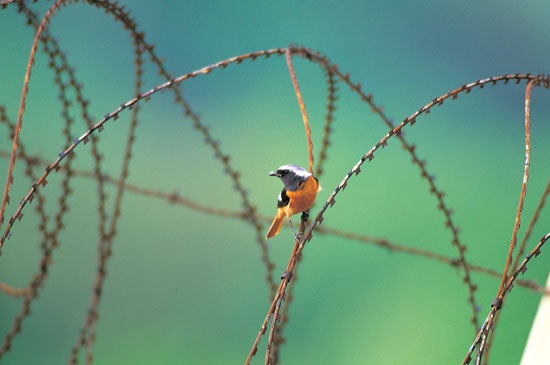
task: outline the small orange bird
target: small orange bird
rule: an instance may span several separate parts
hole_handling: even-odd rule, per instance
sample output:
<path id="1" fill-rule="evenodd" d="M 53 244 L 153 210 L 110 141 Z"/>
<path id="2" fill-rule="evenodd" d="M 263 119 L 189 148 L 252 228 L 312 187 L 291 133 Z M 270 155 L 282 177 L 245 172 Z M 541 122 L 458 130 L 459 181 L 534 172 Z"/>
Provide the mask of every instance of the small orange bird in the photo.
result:
<path id="1" fill-rule="evenodd" d="M 294 229 L 292 225 L 291 216 L 308 210 L 313 204 L 316 198 L 317 193 L 320 189 L 319 181 L 311 173 L 298 165 L 289 164 L 279 167 L 276 171 L 272 171 L 269 175 L 279 177 L 282 181 L 284 186 L 278 198 L 276 215 L 266 236 L 267 239 L 271 238 L 278 234 L 286 216 L 294 232 Z"/>

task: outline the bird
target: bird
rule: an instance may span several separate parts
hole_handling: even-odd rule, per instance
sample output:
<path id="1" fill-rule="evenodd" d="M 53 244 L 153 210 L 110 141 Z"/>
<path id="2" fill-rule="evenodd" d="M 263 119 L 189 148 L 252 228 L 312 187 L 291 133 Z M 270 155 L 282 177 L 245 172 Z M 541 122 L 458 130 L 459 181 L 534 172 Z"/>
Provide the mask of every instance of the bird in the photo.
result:
<path id="1" fill-rule="evenodd" d="M 301 167 L 293 164 L 288 164 L 280 167 L 276 170 L 269 173 L 269 176 L 275 176 L 282 180 L 284 187 L 278 197 L 277 208 L 276 214 L 270 227 L 266 235 L 266 239 L 276 236 L 279 232 L 285 217 L 288 218 L 291 227 L 294 233 L 295 238 L 297 238 L 291 219 L 291 216 L 308 210 L 314 203 L 318 192 L 321 188 L 317 179 L 312 173 Z"/>

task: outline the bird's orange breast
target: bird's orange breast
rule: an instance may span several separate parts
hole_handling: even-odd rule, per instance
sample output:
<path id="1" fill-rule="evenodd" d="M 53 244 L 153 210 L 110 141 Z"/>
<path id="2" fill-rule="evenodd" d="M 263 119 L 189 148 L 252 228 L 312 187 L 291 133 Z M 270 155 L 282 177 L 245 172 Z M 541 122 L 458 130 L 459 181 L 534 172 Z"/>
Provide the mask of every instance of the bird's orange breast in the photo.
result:
<path id="1" fill-rule="evenodd" d="M 316 178 L 312 176 L 310 176 L 299 185 L 297 190 L 293 191 L 285 191 L 290 200 L 288 205 L 286 208 L 286 215 L 289 216 L 300 213 L 310 208 L 313 204 L 316 198 L 317 193 L 319 190 L 319 184 Z"/>

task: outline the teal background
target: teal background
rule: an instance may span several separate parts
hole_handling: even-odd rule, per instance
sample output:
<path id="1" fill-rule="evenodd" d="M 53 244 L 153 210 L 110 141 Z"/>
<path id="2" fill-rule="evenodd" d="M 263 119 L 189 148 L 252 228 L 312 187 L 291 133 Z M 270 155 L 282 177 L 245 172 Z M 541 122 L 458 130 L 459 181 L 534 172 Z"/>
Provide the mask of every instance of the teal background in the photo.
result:
<path id="1" fill-rule="evenodd" d="M 506 73 L 548 73 L 550 8 L 546 1 L 488 1 L 484 2 L 386 1 L 216 2 L 123 1 L 171 73 L 178 76 L 236 55 L 298 43 L 324 53 L 367 92 L 398 122 L 445 92 L 478 79 Z M 247 356 L 271 300 L 252 227 L 239 220 L 213 216 L 127 191 L 108 269 L 94 347 L 94 361 L 99 364 L 241 364 Z M 474 336 L 462 273 L 443 264 L 328 235 L 317 234 L 303 252 L 280 360 L 288 364 L 460 364 Z M 446 196 L 470 262 L 500 271 L 508 249 L 522 180 L 524 156 L 524 84 L 477 89 L 437 108 L 405 131 Z M 281 184 L 266 174 L 284 163 L 308 164 L 302 120 L 283 57 L 271 57 L 228 67 L 183 83 L 184 95 L 232 162 L 260 215 L 272 217 Z M 2 364 L 56 364 L 66 362 L 86 315 L 97 264 L 98 220 L 96 187 L 92 179 L 76 176 L 71 183 L 70 209 L 47 281 Z M 397 141 L 392 141 L 349 185 L 325 215 L 324 226 L 373 236 L 455 257 L 450 234 L 425 182 Z M 165 192 L 175 192 L 209 206 L 239 211 L 241 203 L 221 165 L 167 91 L 143 105 L 128 183 Z M 75 69 L 96 120 L 133 97 L 133 62 L 131 38 L 112 17 L 89 5 L 79 3 L 62 8 L 51 22 L 51 30 Z M 384 126 L 361 100 L 340 82 L 333 132 L 318 202 L 324 202 L 346 173 L 387 132 Z M 28 151 L 52 162 L 64 147 L 58 95 L 46 57 L 40 52 L 33 71 L 21 139 Z M 27 60 L 34 34 L 12 5 L 0 12 L 0 101 L 13 121 L 16 117 Z M 507 300 L 496 334 L 491 364 L 518 364 L 540 295 L 516 286 Z M 40 240 L 37 217 L 31 205 L 4 246 L 0 264 L 0 281 L 24 287 L 37 270 Z M 540 87 L 532 92 L 532 166 L 521 237 L 548 179 L 550 94 Z M 295 68 L 312 126 L 315 152 L 320 148 L 326 101 L 324 76 L 317 66 L 295 57 Z M 100 133 L 105 172 L 116 177 L 120 170 L 129 119 L 127 114 Z M 277 277 L 284 269 L 293 243 L 288 228 L 268 242 Z M 498 279 L 473 272 L 482 321 L 498 288 Z M 9 217 L 32 184 L 19 164 L 7 213 Z M 0 295 L 0 330 L 4 336 L 19 309 L 19 300 Z M 549 261 L 545 253 L 530 265 L 525 278 L 545 283 Z M 44 191 L 52 215 L 56 214 L 61 177 L 53 175 Z M 86 171 L 93 167 L 89 145 L 78 148 L 75 168 Z M 545 210 L 533 234 L 530 247 L 548 230 L 549 212 Z M 147 61 L 143 91 L 163 82 Z M 8 129 L 0 125 L 2 152 L 11 149 Z M 74 137 L 87 130 L 75 108 Z M 253 362 L 263 363 L 266 338 Z M 51 2 L 30 5 L 44 15 Z M 115 186 L 107 187 L 110 208 L 114 200 Z M 2 182 L 8 161 L 1 159 Z"/>

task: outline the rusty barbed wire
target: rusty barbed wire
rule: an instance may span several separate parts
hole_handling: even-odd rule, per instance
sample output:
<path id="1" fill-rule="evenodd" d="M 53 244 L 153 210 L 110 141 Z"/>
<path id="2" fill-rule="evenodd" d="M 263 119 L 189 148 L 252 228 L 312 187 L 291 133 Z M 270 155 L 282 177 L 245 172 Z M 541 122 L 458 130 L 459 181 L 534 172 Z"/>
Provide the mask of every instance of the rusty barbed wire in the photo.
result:
<path id="1" fill-rule="evenodd" d="M 527 265 L 532 259 L 540 254 L 542 246 L 550 239 L 550 232 L 547 232 L 540 240 L 531 251 L 527 254 L 518 267 L 512 274 L 507 277 L 507 282 L 492 302 L 491 308 L 485 320 L 479 330 L 462 363 L 463 365 L 467 365 L 471 362 L 475 349 L 479 347 L 477 356 L 476 357 L 476 365 L 481 364 L 484 354 L 484 348 L 488 335 L 492 330 L 492 326 L 495 316 L 502 308 L 502 304 L 505 298 L 513 288 L 516 280 L 520 273 L 523 274 L 527 271 Z"/>
<path id="2" fill-rule="evenodd" d="M 347 184 L 347 182 L 352 175 L 359 173 L 361 164 L 368 160 L 370 161 L 373 157 L 375 151 L 385 145 L 388 139 L 396 134 L 406 125 L 410 123 L 414 118 L 408 117 L 397 127 L 391 131 L 366 154 L 361 159 L 347 175 L 345 179 L 340 183 L 331 196 L 308 231 L 308 233 L 298 249 L 300 251 L 309 238 L 313 229 L 321 220 L 323 211 L 330 205 L 331 207 L 335 202 L 334 197 L 339 191 L 344 189 Z M 113 112 L 108 114 L 104 119 L 94 126 L 80 138 L 78 142 L 89 137 L 89 135 L 99 128 L 110 119 L 115 117 L 118 113 L 134 104 L 139 100 L 144 99 L 148 96 L 157 91 L 167 87 L 177 81 L 185 79 L 197 74 L 197 72 L 195 72 L 170 81 L 142 94 L 123 105 Z M 65 154 L 60 154 L 60 156 L 50 167 L 58 165 Z M 69 147 L 70 151 L 76 147 L 76 144 Z M 289 269 L 293 270 L 295 263 L 291 264 Z M 428 108 L 424 107 L 419 110 L 423 111 Z M 517 78 L 519 76 L 516 75 L 511 77 Z M 285 284 L 283 287 L 283 292 L 286 287 Z M 413 116 L 420 114 L 416 112 Z M 31 189 L 31 193 L 35 190 Z M 52 170 L 51 168 L 47 173 Z"/>
<path id="3" fill-rule="evenodd" d="M 134 144 L 137 124 L 138 125 L 139 103 L 132 110 L 120 176 L 118 179 L 120 183 L 117 187 L 110 226 L 106 228 L 106 222 L 102 221 L 100 225 L 100 242 L 98 256 L 99 256 L 97 274 L 92 292 L 93 297 L 88 312 L 84 327 L 71 352 L 70 363 L 77 363 L 77 356 L 79 348 L 85 346 L 86 350 L 86 363 L 92 363 L 92 348 L 95 338 L 95 330 L 99 315 L 98 307 L 101 300 L 101 294 L 103 291 L 103 286 L 107 273 L 107 262 L 111 255 L 112 251 L 112 245 L 116 232 L 117 224 L 121 214 L 120 209 L 124 192 L 124 185 L 128 177 L 129 165 L 132 154 L 132 148 Z M 134 78 L 134 93 L 138 94 L 142 88 L 143 70 L 143 61 L 142 59 L 144 51 L 140 42 L 134 36 L 133 40 L 135 73 Z"/>
<path id="4" fill-rule="evenodd" d="M 535 80 L 531 80 L 527 84 L 525 92 L 525 120 L 524 124 L 525 136 L 525 156 L 523 178 L 520 191 L 520 195 L 508 254 L 506 260 L 505 267 L 503 271 L 499 291 L 501 291 L 508 276 L 516 270 L 518 266 L 519 259 L 523 253 L 526 243 L 537 220 L 540 212 L 543 206 L 550 186 L 550 182 L 542 196 L 536 209 L 533 215 L 529 226 L 520 245 L 519 252 L 513 257 L 517 242 L 517 237 L 521 221 L 525 199 L 531 158 L 530 155 L 531 146 L 530 141 L 530 114 L 531 92 L 532 88 L 535 84 Z M 490 349 L 495 331 L 494 330 L 498 324 L 501 311 L 498 311 L 495 315 L 491 324 L 491 331 L 483 338 L 478 357 L 484 364 L 488 363 Z M 504 296 L 500 305 L 504 305 Z"/>
<path id="5" fill-rule="evenodd" d="M 39 289 L 45 280 L 47 275 L 47 269 L 51 262 L 51 256 L 52 250 L 48 242 L 48 235 L 46 229 L 48 218 L 44 208 L 45 202 L 45 197 L 41 194 L 37 194 L 37 201 L 35 204 L 35 210 L 39 216 L 40 222 L 38 229 L 42 237 L 42 241 L 40 246 L 42 254 L 37 272 L 27 287 L 19 291 L 20 294 L 24 293 L 20 310 L 13 320 L 12 325 L 5 336 L 4 342 L 0 348 L 0 358 L 11 348 L 11 344 L 16 335 L 21 332 L 23 320 L 30 314 L 30 307 L 31 303 L 36 297 Z M 32 178 L 34 175 L 32 164 L 27 157 L 24 145 L 20 144 L 18 151 L 18 156 L 26 162 L 25 172 Z M 8 119 L 3 106 L 0 110 L 0 122 L 7 125 L 10 130 L 10 139 L 15 135 L 16 125 Z"/>
<path id="6" fill-rule="evenodd" d="M 86 99 L 81 94 L 82 86 L 76 82 L 76 77 L 54 39 L 49 36 L 47 26 L 60 8 L 78 1 L 58 0 L 39 22 L 23 1 L 0 1 L 2 9 L 12 3 L 17 4 L 37 30 L 27 70 L 17 122 L 12 124 L 5 116 L 1 118 L 11 129 L 13 143 L 1 211 L 2 221 L 9 198 L 9 188 L 13 182 L 13 170 L 16 158 L 21 158 L 26 164 L 25 174 L 33 183 L 6 225 L 1 227 L 0 249 L 12 234 L 14 225 L 22 219 L 25 206 L 37 198 L 35 206 L 41 221 L 38 229 L 42 236 L 42 254 L 39 271 L 27 288 L 17 289 L 0 282 L 0 288 L 24 298 L 21 312 L 16 318 L 0 353 L 0 357 L 10 348 L 12 338 L 21 331 L 21 323 L 30 311 L 30 304 L 46 277 L 53 251 L 59 244 L 57 236 L 69 211 L 68 199 L 72 193 L 70 183 L 73 177 L 81 174 L 96 179 L 98 192 L 99 238 L 97 273 L 86 321 L 71 352 L 71 363 L 76 363 L 79 350 L 85 347 L 87 363 L 91 363 L 102 289 L 107 273 L 106 268 L 121 211 L 121 203 L 126 192 L 132 192 L 161 199 L 209 214 L 241 219 L 254 226 L 273 301 L 248 358 L 257 351 L 257 345 L 271 320 L 265 363 L 277 362 L 279 346 L 285 341 L 280 334 L 288 318 L 287 312 L 291 294 L 290 280 L 296 278 L 295 272 L 305 244 L 311 240 L 313 232 L 336 235 L 364 242 L 371 240 L 376 245 L 390 250 L 428 258 L 461 269 L 469 292 L 469 302 L 473 308 L 472 323 L 477 324 L 475 292 L 476 287 L 470 277 L 471 270 L 495 276 L 496 271 L 472 265 L 465 257 L 466 246 L 459 240 L 457 227 L 452 218 L 452 212 L 445 202 L 443 191 L 435 185 L 434 177 L 426 170 L 426 162 L 418 157 L 415 146 L 404 139 L 402 129 L 407 125 L 412 126 L 420 115 L 428 114 L 432 107 L 442 105 L 447 99 L 454 100 L 458 95 L 489 84 L 527 81 L 529 85 L 541 85 L 548 88 L 550 83 L 548 75 L 519 74 L 498 76 L 463 85 L 433 100 L 396 126 L 373 101 L 372 95 L 363 93 L 360 83 L 355 83 L 324 55 L 300 46 L 258 51 L 227 59 L 178 77 L 171 76 L 165 69 L 161 60 L 154 52 L 154 46 L 145 42 L 145 34 L 139 31 L 136 22 L 123 7 L 112 1 L 81 1 L 102 9 L 124 25 L 131 35 L 135 54 L 135 97 L 120 106 L 96 122 L 88 115 Z M 316 173 L 322 174 L 322 163 L 327 157 L 334 112 L 336 108 L 336 82 L 343 82 L 365 102 L 369 105 L 389 128 L 388 133 L 359 159 L 334 190 L 308 228 L 303 219 L 301 225 L 302 239 L 296 244 L 278 288 L 272 278 L 273 266 L 260 230 L 266 218 L 259 216 L 240 180 L 239 172 L 230 164 L 230 155 L 222 151 L 219 143 L 183 98 L 178 86 L 188 80 L 246 60 L 253 61 L 260 57 L 283 56 L 286 52 L 304 58 L 321 66 L 326 76 L 328 92 L 324 132 Z M 345 188 L 352 177 L 359 174 L 364 163 L 372 160 L 376 152 L 387 144 L 391 138 L 398 138 L 418 167 L 445 218 L 445 224 L 452 234 L 452 243 L 457 249 L 459 258 L 450 258 L 431 252 L 399 245 L 387 240 L 333 230 L 320 226 L 324 212 L 335 204 L 335 197 Z M 174 91 L 175 102 L 183 107 L 185 117 L 189 118 L 222 165 L 225 173 L 232 179 L 235 191 L 240 195 L 243 211 L 226 211 L 194 202 L 177 193 L 170 193 L 137 187 L 127 182 L 140 105 L 162 90 Z M 38 42 L 43 44 L 55 74 L 54 81 L 60 89 L 64 126 L 62 130 L 66 145 L 53 162 L 39 162 L 47 167 L 41 175 L 35 173 L 37 158 L 28 155 L 19 139 L 27 89 Z M 114 177 L 105 174 L 101 166 L 102 157 L 96 145 L 100 133 L 108 123 L 115 121 L 123 111 L 132 111 L 120 176 Z M 514 284 L 524 283 L 516 278 L 526 270 L 528 261 L 540 252 L 540 248 L 549 237 L 549 232 L 516 268 L 519 257 L 515 257 L 505 283 L 507 289 L 495 306 L 499 307 L 482 323 L 480 339 L 472 345 L 472 354 L 477 346 L 479 359 L 488 351 L 487 335 L 491 334 L 502 302 Z M 45 198 L 42 189 L 51 173 L 62 171 L 61 187 L 62 193 L 57 202 L 57 212 L 53 215 L 46 214 L 44 207 Z M 159 74 L 167 81 L 145 92 L 141 90 L 142 58 L 147 54 L 159 70 Z M 76 149 L 92 140 L 94 172 L 79 172 L 70 165 Z M 77 103 L 82 109 L 83 118 L 87 123 L 86 130 L 77 138 L 71 138 L 71 127 L 75 123 L 69 112 L 72 103 L 66 96 L 65 88 L 75 89 Z M 116 184 L 116 194 L 111 215 L 107 214 L 105 184 Z M 530 223 L 534 226 L 548 193 L 548 186 Z M 70 80 L 65 84 L 60 76 L 66 71 Z M 527 281 L 525 285 L 536 290 L 542 289 Z M 530 227 L 524 237 L 524 242 L 529 241 Z M 48 229 L 48 223 L 53 223 L 53 228 Z M 54 216 L 50 222 L 48 216 Z"/>
<path id="7" fill-rule="evenodd" d="M 518 267 L 520 258 L 522 257 L 524 252 L 526 248 L 527 243 L 530 238 L 535 225 L 538 221 L 541 213 L 544 208 L 547 197 L 550 196 L 550 178 L 540 198 L 536 208 L 529 223 L 528 227 L 525 232 L 517 254 L 515 257 L 511 267 L 512 267 L 514 271 Z"/>
<path id="8" fill-rule="evenodd" d="M 37 272 L 25 290 L 25 295 L 21 306 L 21 310 L 14 320 L 12 328 L 6 337 L 0 351 L 0 358 L 11 346 L 11 341 L 16 334 L 20 332 L 23 320 L 29 315 L 31 302 L 38 296 L 38 291 L 47 278 L 49 266 L 51 266 L 53 250 L 58 247 L 58 234 L 64 225 L 63 221 L 68 208 L 67 201 L 71 192 L 69 184 L 71 176 L 71 158 L 68 158 L 66 166 L 66 173 L 61 182 L 61 193 L 58 202 L 59 209 L 54 218 L 54 227 L 48 231 L 48 216 L 44 209 L 45 199 L 42 194 L 37 194 L 37 202 L 35 209 L 40 217 L 40 223 L 38 229 L 42 236 L 41 250 L 42 254 Z M 70 127 L 73 122 L 69 112 L 71 103 L 67 97 L 67 89 L 70 83 L 65 83 L 60 76 L 66 71 L 70 73 L 72 71 L 64 65 L 58 66 L 55 60 L 62 55 L 46 31 L 39 39 L 44 46 L 45 52 L 49 58 L 49 66 L 55 70 L 54 82 L 60 90 L 59 97 L 62 107 L 61 115 L 64 121 L 63 135 L 70 141 Z M 17 155 L 25 161 L 25 173 L 32 181 L 36 179 L 33 169 L 34 159 L 29 158 L 25 151 L 23 143 L 19 141 Z M 2 107 L 2 115 L 0 119 L 9 126 L 11 139 L 15 138 L 17 126 L 9 121 Z M 30 11 L 27 15 L 28 23 L 38 28 L 40 24 Z M 20 3 L 19 11 L 24 11 L 24 4 Z M 51 42 L 54 49 L 49 48 Z M 21 221 L 22 214 L 17 218 Z"/>
<path id="9" fill-rule="evenodd" d="M 289 47 L 285 53 L 287 66 L 296 95 L 305 128 L 308 151 L 308 170 L 310 173 L 314 173 L 313 166 L 314 164 L 313 147 L 311 136 L 311 130 L 309 124 L 309 119 L 305 107 L 297 79 L 294 69 L 292 61 L 292 54 Z"/>
<path id="10" fill-rule="evenodd" d="M 472 282 L 469 274 L 465 257 L 466 248 L 461 242 L 458 236 L 459 230 L 451 217 L 452 211 L 447 205 L 444 199 L 444 192 L 436 186 L 434 176 L 427 171 L 426 162 L 419 158 L 416 152 L 416 146 L 407 142 L 402 133 L 398 133 L 398 138 L 402 144 L 403 148 L 411 155 L 412 161 L 420 170 L 421 176 L 429 183 L 429 191 L 436 196 L 438 207 L 443 213 L 445 217 L 445 226 L 451 231 L 452 237 L 452 244 L 456 247 L 460 257 L 460 262 L 464 269 L 464 274 L 463 281 L 467 286 L 469 293 L 468 300 L 470 304 L 472 316 L 471 320 L 474 330 L 478 328 L 477 313 L 477 308 L 474 294 L 477 287 Z M 319 64 L 325 69 L 329 70 L 339 77 L 341 81 L 348 85 L 350 89 L 358 94 L 361 99 L 369 105 L 374 113 L 378 115 L 389 128 L 394 128 L 394 124 L 389 117 L 386 116 L 382 108 L 374 103 L 372 95 L 365 94 L 362 90 L 361 84 L 352 82 L 349 74 L 342 74 L 336 65 L 333 65 L 327 57 L 319 53 L 310 51 L 306 48 L 302 47 L 295 50 L 300 54 L 304 54 L 305 57 Z M 437 102 L 440 106 L 445 99 L 441 98 Z M 457 92 L 453 98 L 456 98 Z"/>
<path id="11" fill-rule="evenodd" d="M 338 89 L 336 84 L 337 80 L 335 74 L 328 68 L 324 68 L 325 75 L 328 88 L 327 93 L 327 99 L 325 121 L 323 132 L 323 136 L 319 153 L 317 160 L 316 175 L 319 179 L 324 172 L 323 167 L 324 163 L 327 158 L 327 152 L 330 145 L 330 137 L 332 130 L 332 124 L 334 120 L 334 114 L 336 110 L 337 92 Z"/>
<path id="12" fill-rule="evenodd" d="M 328 235 L 375 246 L 390 251 L 424 258 L 442 263 L 457 269 L 460 265 L 458 259 L 435 253 L 431 251 L 396 243 L 387 238 L 382 238 L 345 231 L 325 225 L 317 227 L 317 234 Z M 190 209 L 204 214 L 236 219 L 245 219 L 246 213 L 242 211 L 221 209 L 199 203 L 176 192 L 168 192 L 151 188 L 139 186 L 134 184 L 127 183 L 122 186 L 127 192 L 150 198 L 164 201 L 168 204 L 185 206 Z M 517 285 L 539 293 L 550 293 L 545 287 L 532 280 L 525 280 L 517 279 Z M 494 278 L 501 278 L 501 273 L 493 269 L 473 264 L 468 264 L 470 271 L 481 273 Z M 84 171 L 73 168 L 71 176 L 95 179 L 95 175 L 90 171 Z M 104 184 L 119 186 L 123 183 L 110 175 L 103 175 Z M 47 163 L 38 156 L 27 156 L 33 168 Z M 273 218 L 266 216 L 258 216 L 263 223 L 269 223 Z M 9 156 L 6 152 L 0 151 L 0 158 L 5 158 Z M 0 292 L 3 286 L 10 286 L 0 281 Z M 549 190 L 548 185 L 544 195 L 547 196 Z M 14 290 L 23 291 L 26 289 L 15 288 Z M 293 281 L 297 278 L 295 274 Z"/>
<path id="13" fill-rule="evenodd" d="M 172 88 L 176 95 L 176 101 L 184 107 L 184 115 L 192 119 L 196 129 L 202 133 L 206 143 L 214 149 L 214 154 L 222 163 L 226 173 L 234 180 L 234 187 L 241 195 L 246 211 L 246 220 L 252 223 L 257 233 L 257 240 L 260 244 L 262 255 L 262 260 L 267 270 L 266 279 L 273 292 L 275 283 L 271 280 L 271 275 L 274 265 L 269 259 L 261 228 L 255 215 L 255 209 L 248 199 L 246 192 L 239 180 L 239 175 L 231 166 L 229 162 L 229 156 L 222 152 L 217 141 L 212 138 L 207 128 L 200 121 L 197 115 L 193 113 L 177 88 L 173 87 L 178 82 L 170 82 L 153 92 L 166 88 Z M 59 153 L 58 159 L 46 167 L 46 172 L 32 184 L 31 189 L 23 199 L 20 205 L 10 219 L 0 241 L 0 251 L 7 237 L 11 237 L 12 227 L 17 219 L 21 219 L 23 215 L 22 211 L 25 205 L 32 200 L 38 187 L 43 186 L 47 183 L 47 177 L 51 171 L 57 172 L 61 167 L 61 162 L 66 156 L 70 156 L 75 147 L 82 142 L 86 144 L 89 140 L 96 141 L 95 131 L 101 131 L 105 122 L 112 118 L 116 120 L 122 110 L 134 108 L 138 101 L 143 99 L 147 100 L 152 93 L 133 99 L 105 117 L 98 123 L 94 124 L 90 123 L 89 130 L 79 138 L 75 138 L 70 145 Z M 150 55 L 152 62 L 159 67 L 159 73 L 168 79 L 172 79 L 164 68 L 161 61 L 153 52 L 154 47 L 146 44 L 144 40 L 144 34 L 137 31 L 137 27 L 122 7 L 113 2 L 103 1 L 89 2 L 99 7 L 104 7 L 105 11 L 124 23 L 126 29 L 130 30 L 136 43 L 144 43 L 143 47 Z M 103 189 L 102 174 L 99 164 L 102 156 L 94 154 L 96 161 L 96 175 L 98 180 L 99 206 L 98 210 L 100 215 L 99 230 L 102 242 L 108 242 L 104 227 L 107 220 L 105 205 L 106 196 Z M 260 56 L 270 57 L 270 52 L 261 51 L 249 54 L 242 57 L 223 61 L 194 73 L 191 77 L 208 73 L 219 67 L 224 68 L 229 64 L 234 62 L 239 63 L 246 59 L 254 60 Z M 43 19 L 37 29 L 35 40 L 41 39 L 51 16 L 61 7 L 69 2 L 59 0 L 48 11 L 48 16 Z M 95 285 L 96 289 L 101 286 L 104 278 L 104 264 L 110 253 L 110 249 L 106 249 L 107 255 L 101 253 L 98 265 L 98 278 Z M 94 325 L 97 318 L 97 313 L 95 309 L 99 304 L 99 300 L 93 300 L 86 325 L 81 333 L 81 340 L 87 328 Z M 93 343 L 93 336 L 89 336 L 87 341 L 79 340 L 72 353 L 71 362 L 76 361 L 76 349 L 86 343 Z M 13 163 L 11 162 L 8 177 L 12 174 L 16 152 L 15 146 L 12 155 Z M 26 90 L 28 83 L 28 78 L 26 78 L 22 100 L 26 99 Z M 36 52 L 36 40 L 31 52 L 31 59 L 33 59 Z M 91 351 L 88 350 L 87 361 L 91 363 Z M 17 145 L 18 133 L 14 137 L 14 146 Z M 6 188 L 5 192 L 6 204 L 9 200 Z M 24 3 L 20 3 L 20 10 L 25 9 Z M 28 75 L 34 62 L 30 61 Z M 93 290 L 93 296 L 100 292 L 100 290 Z M 52 38 L 44 37 L 47 42 Z M 116 230 L 112 229 L 113 235 Z M 115 206 L 115 216 L 117 211 Z M 107 243 L 107 247 L 111 244 Z"/>
<path id="14" fill-rule="evenodd" d="M 260 247 L 262 263 L 266 269 L 265 279 L 270 289 L 270 297 L 275 289 L 275 283 L 272 278 L 274 265 L 269 257 L 268 250 L 262 231 L 262 227 L 256 217 L 256 209 L 250 201 L 246 190 L 242 184 L 240 179 L 240 175 L 234 168 L 230 162 L 230 156 L 221 150 L 220 144 L 211 134 L 208 129 L 200 120 L 199 116 L 192 110 L 190 106 L 183 97 L 181 91 L 176 87 L 178 83 L 167 86 L 174 93 L 176 103 L 182 106 L 184 110 L 184 116 L 191 119 L 195 129 L 202 135 L 206 144 L 212 148 L 214 155 L 222 164 L 224 171 L 233 181 L 233 187 L 239 194 L 247 215 L 247 221 L 253 226 L 256 236 L 256 240 Z M 117 5 L 116 3 L 108 1 L 96 1 L 95 4 L 104 8 L 106 12 L 110 13 L 120 20 L 139 42 L 143 43 L 143 47 L 150 57 L 151 62 L 158 67 L 158 71 L 160 76 L 167 80 L 172 80 L 173 76 L 166 70 L 160 57 L 158 57 L 154 51 L 154 46 L 145 42 L 145 33 L 137 31 L 137 25 L 128 15 L 124 8 Z M 238 57 L 221 61 L 216 64 L 204 68 L 190 78 L 200 75 L 205 75 L 218 68 L 222 69 L 233 63 L 239 64 L 245 60 L 254 60 L 259 57 L 269 57 L 273 54 L 283 55 L 284 49 L 280 49 L 273 52 L 269 51 L 261 51 L 251 53 Z"/>
<path id="15" fill-rule="evenodd" d="M 48 167 L 50 167 L 39 181 L 45 180 L 45 175 L 50 173 L 55 167 L 59 165 L 62 159 L 75 148 L 78 143 L 87 139 L 94 132 L 101 129 L 106 122 L 111 119 L 116 119 L 116 116 L 124 109 L 129 108 L 140 100 L 145 99 L 161 89 L 166 88 L 176 83 L 199 74 L 208 73 L 208 69 L 203 69 L 169 81 L 147 92 L 140 94 L 135 98 L 122 105 L 116 110 L 108 114 L 98 123 L 93 126 L 70 146 L 68 149 L 63 151 L 55 162 Z M 344 188 L 350 177 L 360 171 L 360 165 L 368 159 L 372 159 L 374 155 L 374 151 L 386 144 L 387 140 L 392 136 L 397 134 L 404 125 L 411 123 L 414 118 L 409 117 L 399 126 L 392 130 L 370 151 L 363 157 L 360 161 L 348 174 L 342 183 L 339 185 L 326 204 L 323 210 L 324 211 L 328 205 L 334 205 L 334 197 L 340 190 Z M 35 186 L 30 192 L 31 196 L 34 192 Z M 424 111 L 428 109 L 424 107 L 419 110 Z M 302 241 L 301 248 L 302 246 L 307 241 Z M 17 218 L 20 212 L 13 217 Z M 419 114 L 419 111 L 412 116 Z M 321 222 L 317 218 L 316 222 Z M 315 221 L 312 227 L 315 227 Z M 312 228 L 308 231 L 311 233 Z M 468 91 L 468 88 L 463 89 Z"/>
<path id="16" fill-rule="evenodd" d="M 323 221 L 325 211 L 336 203 L 335 197 L 344 190 L 352 176 L 360 174 L 362 165 L 373 160 L 375 156 L 375 152 L 387 145 L 388 141 L 395 136 L 400 136 L 403 128 L 408 125 L 413 126 L 418 116 L 429 113 L 430 109 L 436 105 L 441 105 L 444 100 L 457 95 L 462 92 L 470 92 L 472 88 L 478 87 L 481 88 L 488 83 L 495 83 L 499 81 L 505 81 L 516 80 L 518 84 L 522 80 L 530 81 L 535 79 L 534 83 L 550 87 L 550 82 L 547 76 L 543 75 L 532 76 L 529 74 L 516 74 L 514 75 L 504 75 L 475 81 L 474 83 L 466 84 L 452 92 L 447 93 L 433 100 L 403 120 L 400 124 L 393 128 L 376 143 L 371 149 L 367 151 L 351 169 L 332 192 L 315 218 L 300 240 L 299 245 L 291 257 L 288 265 L 285 271 L 287 275 L 283 276 L 276 295 L 274 298 L 266 316 L 260 327 L 257 337 L 254 341 L 245 363 L 249 364 L 252 358 L 256 353 L 260 340 L 265 333 L 269 322 L 272 321 L 270 333 L 274 331 L 277 324 L 277 315 L 284 298 L 291 277 L 305 246 L 313 238 L 313 232 Z M 466 246 L 461 246 L 465 248 L 459 251 L 463 255 Z M 461 261 L 465 261 L 461 256 Z M 461 266 L 465 265 L 461 262 Z"/>
<path id="17" fill-rule="evenodd" d="M 54 5 L 45 15 L 35 36 L 27 65 L 19 109 L 18 115 L 13 138 L 12 150 L 10 158 L 9 165 L 6 175 L 6 181 L 1 203 L 0 208 L 0 229 L 4 223 L 4 217 L 6 208 L 10 201 L 9 191 L 13 182 L 13 173 L 18 145 L 20 132 L 22 127 L 22 119 L 25 108 L 25 103 L 28 92 L 28 82 L 30 78 L 36 52 L 40 38 L 41 29 L 47 24 L 50 18 L 55 12 L 62 1 L 57 1 Z"/>

